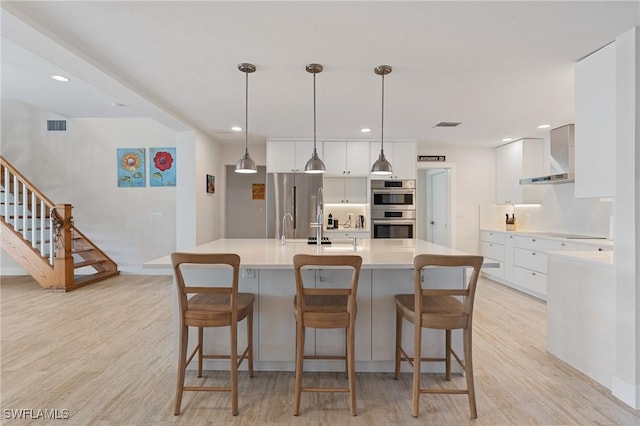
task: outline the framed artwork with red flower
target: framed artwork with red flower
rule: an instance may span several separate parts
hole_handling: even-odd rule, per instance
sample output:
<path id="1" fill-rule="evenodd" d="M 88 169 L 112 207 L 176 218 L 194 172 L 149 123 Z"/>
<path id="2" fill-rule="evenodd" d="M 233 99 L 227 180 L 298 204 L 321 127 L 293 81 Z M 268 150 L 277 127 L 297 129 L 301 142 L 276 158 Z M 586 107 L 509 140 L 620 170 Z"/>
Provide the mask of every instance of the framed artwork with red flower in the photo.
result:
<path id="1" fill-rule="evenodd" d="M 136 149 L 130 148 L 117 148 L 117 159 L 118 171 L 117 175 L 118 179 L 118 187 L 146 187 L 145 174 L 145 149 L 143 148 Z"/>
<path id="2" fill-rule="evenodd" d="M 151 187 L 164 186 L 176 186 L 176 148 L 149 148 L 149 181 Z"/>

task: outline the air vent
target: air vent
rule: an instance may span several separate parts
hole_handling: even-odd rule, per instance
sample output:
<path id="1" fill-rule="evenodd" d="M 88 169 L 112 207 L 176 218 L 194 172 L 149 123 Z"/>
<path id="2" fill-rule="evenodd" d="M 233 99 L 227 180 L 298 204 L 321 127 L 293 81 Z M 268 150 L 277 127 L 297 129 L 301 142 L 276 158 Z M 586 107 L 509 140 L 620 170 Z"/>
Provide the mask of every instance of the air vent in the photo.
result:
<path id="1" fill-rule="evenodd" d="M 47 120 L 47 131 L 52 132 L 66 132 L 67 130 L 67 121 L 65 120 Z"/>
<path id="2" fill-rule="evenodd" d="M 433 127 L 446 127 L 444 128 L 456 127 L 463 123 L 460 122 L 439 122 Z"/>

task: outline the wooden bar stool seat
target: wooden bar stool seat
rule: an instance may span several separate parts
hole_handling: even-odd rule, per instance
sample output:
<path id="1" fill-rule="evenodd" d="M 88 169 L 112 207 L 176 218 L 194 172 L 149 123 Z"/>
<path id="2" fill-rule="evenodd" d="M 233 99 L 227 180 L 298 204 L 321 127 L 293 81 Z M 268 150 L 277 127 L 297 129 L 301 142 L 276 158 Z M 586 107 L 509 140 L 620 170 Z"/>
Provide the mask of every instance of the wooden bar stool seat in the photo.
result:
<path id="1" fill-rule="evenodd" d="M 238 284 L 240 257 L 236 254 L 223 253 L 213 254 L 172 253 L 171 257 L 178 294 L 180 321 L 180 342 L 174 415 L 180 414 L 183 391 L 204 391 L 231 392 L 232 415 L 238 415 L 238 368 L 246 358 L 248 364 L 249 376 L 253 378 L 253 308 L 255 297 L 252 293 L 238 293 Z M 197 377 L 202 377 L 202 365 L 204 359 L 229 359 L 231 370 L 231 386 L 184 386 L 186 368 L 197 353 Z M 182 267 L 190 265 L 225 266 L 232 269 L 232 278 L 228 286 L 207 287 L 199 286 L 187 286 Z M 230 327 L 230 355 L 203 354 L 203 329 L 207 327 Z M 237 339 L 237 323 L 247 318 L 247 345 L 242 354 L 238 356 Z M 187 358 L 189 327 L 198 327 L 198 342 L 193 352 Z M 188 294 L 195 294 L 189 299 Z"/>
<path id="2" fill-rule="evenodd" d="M 296 360 L 294 416 L 299 415 L 301 392 L 348 392 L 350 396 L 351 415 L 356 415 L 355 364 L 354 348 L 355 344 L 355 326 L 357 287 L 362 260 L 360 256 L 353 255 L 335 256 L 304 255 L 300 254 L 293 257 L 296 285 L 296 295 L 294 299 L 296 326 Z M 302 382 L 303 367 L 304 359 L 345 359 L 348 381 L 348 387 L 344 388 L 330 387 L 303 387 Z M 346 328 L 346 354 L 342 356 L 304 356 L 305 331 L 307 327 L 324 329 L 341 328 Z M 319 267 L 342 267 L 353 268 L 348 288 L 315 288 L 305 287 L 302 277 L 301 269 L 308 266 Z"/>
<path id="3" fill-rule="evenodd" d="M 401 361 L 407 361 L 413 370 L 412 415 L 417 418 L 419 414 L 419 397 L 421 393 L 468 394 L 471 417 L 477 419 L 477 413 L 473 375 L 472 346 L 472 326 L 473 306 L 478 277 L 483 261 L 483 256 L 455 255 L 429 255 L 425 254 L 414 257 L 414 294 L 395 295 L 396 313 L 396 350 L 394 379 L 398 379 Z M 463 390 L 441 388 L 433 389 L 421 388 L 420 381 L 421 362 L 445 362 L 445 380 L 450 380 L 452 355 L 464 371 L 468 388 Z M 458 289 L 445 289 L 423 288 L 422 277 L 423 268 L 440 267 L 474 268 L 464 288 Z M 445 356 L 441 358 L 425 358 L 421 356 L 422 338 L 422 328 L 427 328 L 445 330 Z M 410 357 L 402 347 L 402 326 L 403 318 L 414 324 L 414 356 Z M 455 329 L 463 329 L 464 362 L 451 347 L 451 332 Z M 425 276 L 425 287 L 429 286 L 429 279 Z"/>

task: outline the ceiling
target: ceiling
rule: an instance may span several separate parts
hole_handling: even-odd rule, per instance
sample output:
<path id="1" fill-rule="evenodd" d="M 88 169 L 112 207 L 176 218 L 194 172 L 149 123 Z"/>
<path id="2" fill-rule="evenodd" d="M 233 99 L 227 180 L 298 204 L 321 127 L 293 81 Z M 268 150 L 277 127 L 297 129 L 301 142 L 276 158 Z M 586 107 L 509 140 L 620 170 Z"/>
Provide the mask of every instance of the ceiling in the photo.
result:
<path id="1" fill-rule="evenodd" d="M 152 117 L 177 130 L 196 127 L 223 143 L 244 144 L 244 134 L 231 132 L 231 126 L 245 126 L 245 75 L 236 68 L 241 61 L 255 64 L 258 70 L 249 76 L 249 131 L 252 142 L 270 137 L 313 137 L 313 79 L 304 66 L 313 62 L 324 65 L 324 71 L 316 76 L 318 138 L 380 138 L 381 117 L 381 78 L 372 71 L 376 65 L 390 64 L 394 71 L 385 78 L 384 139 L 409 138 L 435 146 L 470 147 L 492 147 L 502 144 L 502 138 L 543 137 L 549 133 L 536 127 L 544 123 L 556 127 L 573 121 L 573 75 L 575 62 L 640 23 L 640 2 L 636 1 L 529 1 L 493 2 L 421 1 L 293 2 L 81 1 L 2 2 L 2 97 L 22 101 L 68 117 Z M 72 78 L 69 83 L 59 83 L 48 78 L 56 72 Z M 463 122 L 456 128 L 433 127 L 440 121 Z M 371 134 L 360 133 L 362 127 L 372 128 Z"/>

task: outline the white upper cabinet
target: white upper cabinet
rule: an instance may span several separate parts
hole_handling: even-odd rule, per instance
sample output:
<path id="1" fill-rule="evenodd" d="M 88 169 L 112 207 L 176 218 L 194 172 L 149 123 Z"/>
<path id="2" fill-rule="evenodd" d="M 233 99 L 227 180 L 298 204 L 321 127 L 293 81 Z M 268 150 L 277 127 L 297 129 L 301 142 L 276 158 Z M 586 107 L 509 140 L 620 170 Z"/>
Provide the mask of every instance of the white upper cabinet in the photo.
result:
<path id="1" fill-rule="evenodd" d="M 313 141 L 272 140 L 268 140 L 267 143 L 266 155 L 267 173 L 278 172 L 304 172 L 304 168 L 307 162 L 311 157 L 313 150 Z M 320 158 L 324 160 L 321 142 L 316 144 Z"/>
<path id="2" fill-rule="evenodd" d="M 520 185 L 519 180 L 522 178 L 539 176 L 544 174 L 543 139 L 522 139 L 496 148 L 496 204 L 512 204 L 539 203 L 541 199 L 543 188 L 533 185 Z"/>
<path id="3" fill-rule="evenodd" d="M 325 164 L 327 174 L 344 176 L 355 175 L 360 175 L 365 176 L 369 174 L 369 141 L 323 141 L 324 156 L 323 160 Z"/>
<path id="4" fill-rule="evenodd" d="M 576 198 L 587 197 L 607 197 L 615 195 L 616 109 L 616 52 L 615 43 L 611 43 L 577 63 L 575 69 L 575 194 Z"/>
<path id="5" fill-rule="evenodd" d="M 324 199 L 325 203 L 367 203 L 367 177 L 336 177 L 324 176 L 323 183 Z"/>
<path id="6" fill-rule="evenodd" d="M 384 150 L 385 156 L 392 166 L 393 170 L 393 174 L 389 176 L 371 175 L 371 179 L 416 179 L 416 167 L 417 163 L 416 154 L 416 145 L 414 141 L 384 141 Z M 381 144 L 378 140 L 370 143 L 370 158 L 369 169 L 378 158 L 380 152 Z"/>

